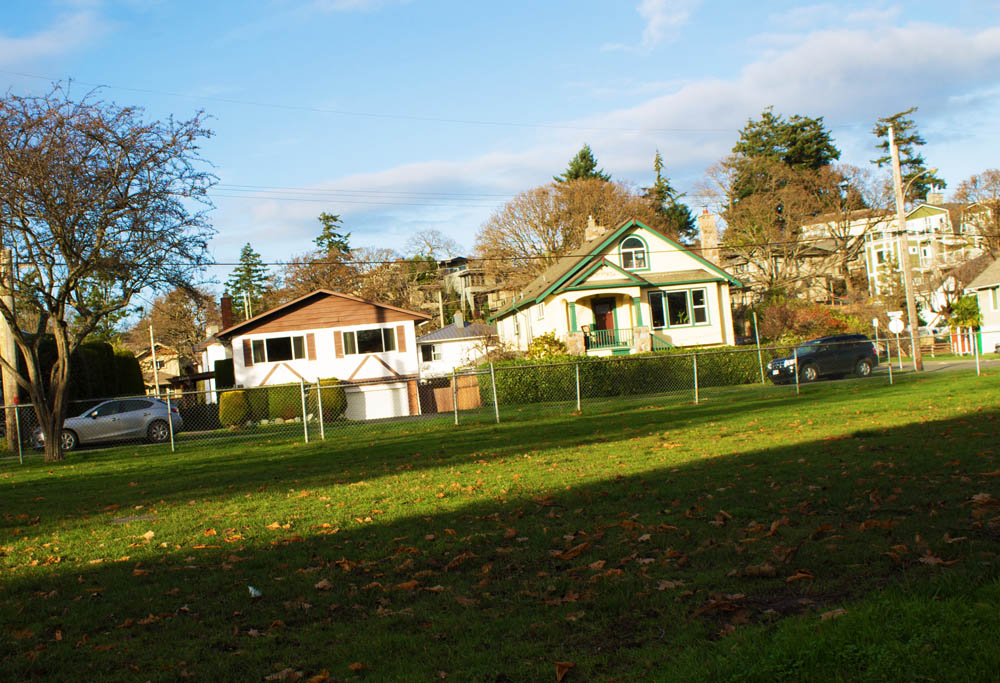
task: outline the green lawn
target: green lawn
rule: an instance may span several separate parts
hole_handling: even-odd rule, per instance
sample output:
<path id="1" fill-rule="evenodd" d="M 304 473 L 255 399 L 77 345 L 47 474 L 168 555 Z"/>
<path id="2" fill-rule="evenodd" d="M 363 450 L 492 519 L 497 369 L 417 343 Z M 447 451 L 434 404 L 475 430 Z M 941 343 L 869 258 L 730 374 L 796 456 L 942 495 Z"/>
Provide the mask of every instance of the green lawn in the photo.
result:
<path id="1" fill-rule="evenodd" d="M 1000 563 L 1000 455 L 998 451 L 1000 371 L 899 376 L 894 386 L 879 380 L 820 383 L 795 389 L 761 386 L 706 392 L 700 404 L 680 403 L 676 396 L 586 405 L 582 415 L 517 414 L 522 420 L 458 426 L 442 421 L 327 434 L 326 442 L 222 441 L 177 449 L 121 448 L 75 453 L 63 464 L 0 462 L 0 680 L 352 680 L 567 680 L 988 680 L 1000 670 Z"/>

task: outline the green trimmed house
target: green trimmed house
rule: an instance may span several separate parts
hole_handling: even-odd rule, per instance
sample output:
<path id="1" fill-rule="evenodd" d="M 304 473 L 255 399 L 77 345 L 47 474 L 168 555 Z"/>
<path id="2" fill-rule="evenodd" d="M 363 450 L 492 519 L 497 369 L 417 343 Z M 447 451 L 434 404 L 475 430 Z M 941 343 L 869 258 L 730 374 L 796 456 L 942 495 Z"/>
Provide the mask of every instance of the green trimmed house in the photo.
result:
<path id="1" fill-rule="evenodd" d="M 725 271 L 636 219 L 630 219 L 610 231 L 589 221 L 584 243 L 570 256 L 562 257 L 521 291 L 515 301 L 488 320 L 496 325 L 501 342 L 510 347 L 524 351 L 535 337 L 550 333 L 565 342 L 571 355 L 620 355 L 677 347 L 734 344 L 734 336 L 729 286 L 741 287 L 741 283 Z"/>

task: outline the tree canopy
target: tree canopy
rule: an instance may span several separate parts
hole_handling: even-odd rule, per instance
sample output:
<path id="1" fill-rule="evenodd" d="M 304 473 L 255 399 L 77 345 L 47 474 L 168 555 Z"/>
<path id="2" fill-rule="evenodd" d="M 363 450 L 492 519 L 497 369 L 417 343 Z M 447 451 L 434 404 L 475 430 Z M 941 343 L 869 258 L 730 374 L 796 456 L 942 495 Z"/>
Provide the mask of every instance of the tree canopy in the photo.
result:
<path id="1" fill-rule="evenodd" d="M 678 237 L 682 242 L 693 243 L 697 235 L 696 222 L 688 206 L 677 201 L 684 195 L 677 193 L 670 183 L 669 178 L 662 174 L 664 166 L 663 159 L 658 149 L 654 157 L 654 170 L 657 175 L 653 185 L 642 190 L 642 195 L 651 206 L 661 223 L 660 228 L 669 235 Z"/>
<path id="2" fill-rule="evenodd" d="M 892 126 L 896 145 L 899 151 L 901 174 L 906 202 L 914 202 L 924 199 L 931 188 L 937 186 L 946 187 L 946 182 L 934 173 L 929 172 L 924 159 L 917 148 L 927 143 L 919 133 L 915 123 L 909 115 L 918 110 L 916 106 L 903 111 L 877 120 L 872 132 L 879 140 L 876 148 L 883 151 L 883 155 L 871 162 L 881 167 L 891 164 L 890 146 L 888 138 L 889 127 Z"/>
<path id="3" fill-rule="evenodd" d="M 207 193 L 216 178 L 203 169 L 199 143 L 211 135 L 199 114 L 188 120 L 147 121 L 141 109 L 100 101 L 95 92 L 76 100 L 60 85 L 41 96 L 6 95 L 0 101 L 0 235 L 0 247 L 11 248 L 18 261 L 14 282 L 14 298 L 22 309 L 15 312 L 0 299 L 0 313 L 7 320 L 25 364 L 21 369 L 3 365 L 29 395 L 45 434 L 61 435 L 71 354 L 104 321 L 129 307 L 132 298 L 142 290 L 171 288 L 191 281 L 210 261 L 206 245 L 213 232 L 206 215 L 211 206 Z M 46 332 L 54 338 L 58 356 L 43 382 L 38 351 Z M 63 458 L 58 438 L 47 438 L 45 459 L 56 460 Z"/>
<path id="4" fill-rule="evenodd" d="M 319 236 L 313 240 L 320 251 L 326 254 L 346 254 L 350 252 L 349 240 L 351 233 L 342 233 L 338 231 L 342 229 L 342 222 L 339 215 L 330 214 L 323 211 L 317 218 L 323 227 Z"/>
<path id="5" fill-rule="evenodd" d="M 966 205 L 963 212 L 965 223 L 972 226 L 978 236 L 982 237 L 985 249 L 994 258 L 1000 257 L 1000 169 L 989 169 L 964 180 L 956 189 L 953 199 Z"/>
<path id="6" fill-rule="evenodd" d="M 598 164 L 589 145 L 585 143 L 580 151 L 571 159 L 567 168 L 562 174 L 553 178 L 556 183 L 567 183 L 578 180 L 594 179 L 604 181 L 610 181 L 611 177 L 602 170 L 597 168 Z"/>

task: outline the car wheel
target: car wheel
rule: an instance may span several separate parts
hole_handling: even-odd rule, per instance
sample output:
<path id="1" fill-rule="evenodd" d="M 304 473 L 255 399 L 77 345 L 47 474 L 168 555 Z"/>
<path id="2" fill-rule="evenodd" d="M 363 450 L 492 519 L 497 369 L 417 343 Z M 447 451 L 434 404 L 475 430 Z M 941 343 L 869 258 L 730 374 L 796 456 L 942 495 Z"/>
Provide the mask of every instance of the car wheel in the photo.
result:
<path id="1" fill-rule="evenodd" d="M 169 439 L 169 428 L 166 422 L 162 420 L 156 420 L 149 425 L 148 430 L 148 440 L 154 443 L 161 443 Z"/>
<path id="2" fill-rule="evenodd" d="M 63 452 L 73 451 L 78 446 L 78 437 L 72 430 L 64 429 L 61 434 L 60 443 Z"/>
<path id="3" fill-rule="evenodd" d="M 870 359 L 865 358 L 857 362 L 855 369 L 855 373 L 857 376 L 862 378 L 870 376 L 872 372 L 872 363 Z"/>
<path id="4" fill-rule="evenodd" d="M 801 377 L 801 381 L 806 382 L 814 382 L 818 377 L 818 368 L 814 365 L 810 364 L 802 367 Z"/>

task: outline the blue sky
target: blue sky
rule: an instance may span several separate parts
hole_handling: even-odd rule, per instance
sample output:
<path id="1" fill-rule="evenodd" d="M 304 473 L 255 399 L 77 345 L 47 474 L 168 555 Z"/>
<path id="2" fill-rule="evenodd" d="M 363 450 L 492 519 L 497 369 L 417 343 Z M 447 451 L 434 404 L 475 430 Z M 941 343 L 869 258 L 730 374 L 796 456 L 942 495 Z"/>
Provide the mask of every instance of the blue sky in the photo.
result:
<path id="1" fill-rule="evenodd" d="M 52 80 L 74 79 L 79 93 L 104 84 L 103 98 L 143 106 L 151 117 L 184 117 L 204 109 L 216 134 L 203 148 L 220 181 L 215 197 L 213 253 L 219 262 L 234 261 L 247 240 L 269 261 L 281 261 L 309 250 L 320 226 L 315 218 L 322 210 L 342 215 L 353 245 L 402 249 L 413 232 L 436 228 L 471 250 L 481 224 L 516 193 L 550 181 L 586 141 L 612 177 L 640 186 L 650 184 L 654 152 L 659 148 L 674 186 L 688 193 L 692 209 L 701 210 L 696 188 L 706 169 L 731 150 L 740 127 L 771 104 L 778 113 L 823 116 L 847 162 L 862 165 L 875 156 L 870 129 L 875 119 L 917 105 L 916 121 L 928 143 L 922 153 L 952 188 L 972 174 L 1000 165 L 1000 6 L 995 2 L 699 2 L 695 0 L 563 1 L 490 3 L 380 0 L 277 0 L 254 2 L 159 0 L 7 0 L 0 25 L 0 84 L 19 94 L 44 91 Z"/>

